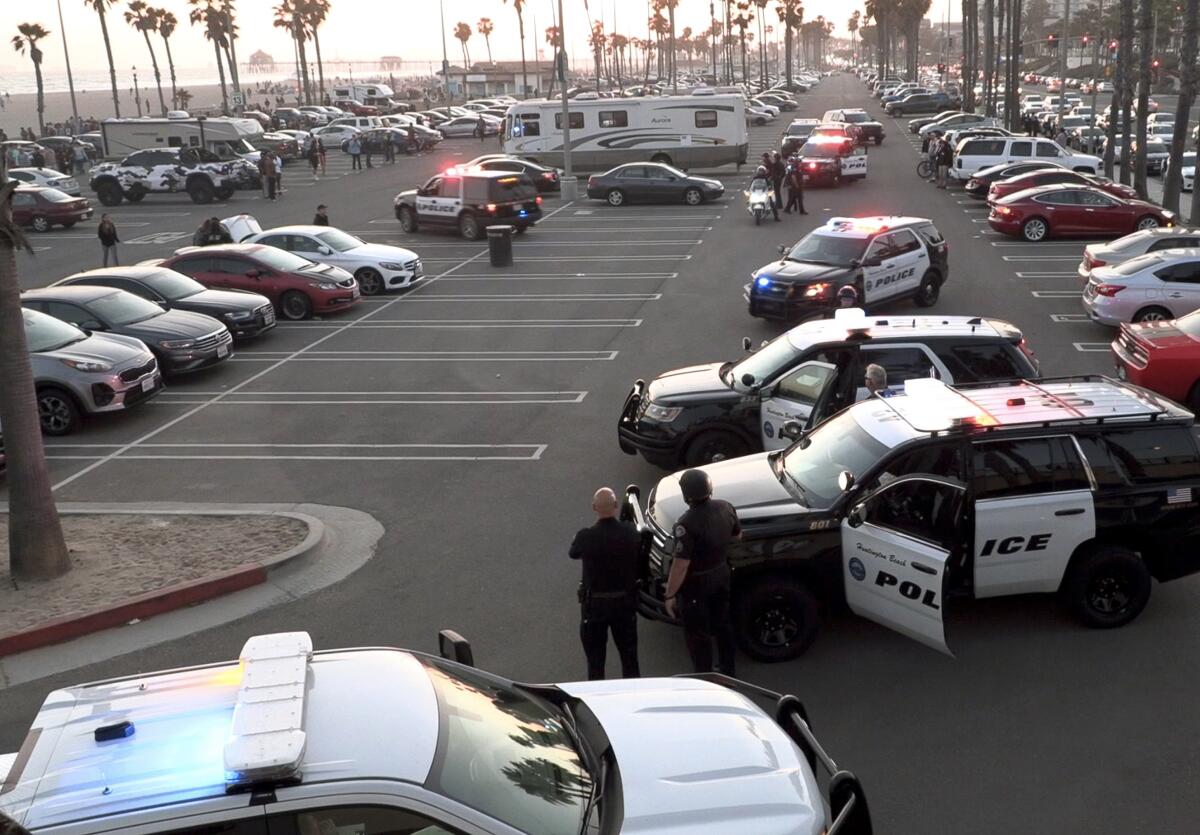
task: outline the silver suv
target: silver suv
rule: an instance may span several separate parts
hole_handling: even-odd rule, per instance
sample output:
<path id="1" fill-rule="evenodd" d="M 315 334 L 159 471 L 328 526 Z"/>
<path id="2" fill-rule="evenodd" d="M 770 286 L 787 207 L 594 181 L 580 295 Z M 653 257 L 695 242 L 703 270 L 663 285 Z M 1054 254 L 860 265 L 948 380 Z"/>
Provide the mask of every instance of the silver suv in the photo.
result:
<path id="1" fill-rule="evenodd" d="M 152 398 L 162 390 L 163 382 L 156 360 L 144 343 L 136 338 L 112 334 L 88 334 L 74 326 L 37 311 L 24 309 L 23 316 L 42 429 L 45 434 L 55 436 L 67 435 L 79 428 L 83 416 L 126 409 Z"/>

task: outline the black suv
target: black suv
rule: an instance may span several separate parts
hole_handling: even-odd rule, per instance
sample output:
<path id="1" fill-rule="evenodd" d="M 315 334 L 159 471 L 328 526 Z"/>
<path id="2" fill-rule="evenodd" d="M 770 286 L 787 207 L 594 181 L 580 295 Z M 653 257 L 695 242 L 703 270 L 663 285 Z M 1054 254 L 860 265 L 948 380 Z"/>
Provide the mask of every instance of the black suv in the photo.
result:
<path id="1" fill-rule="evenodd" d="M 740 645 L 755 660 L 784 660 L 801 654 L 816 637 L 822 605 L 848 609 L 946 653 L 944 609 L 966 599 L 1054 592 L 1079 623 L 1092 628 L 1116 628 L 1133 620 L 1146 607 L 1154 580 L 1167 581 L 1200 572 L 1200 436 L 1193 413 L 1146 390 L 1099 376 L 949 387 L 934 380 L 912 380 L 891 396 L 878 396 L 845 410 L 787 449 L 707 465 L 715 496 L 735 505 L 744 535 L 731 549 L 734 618 Z M 642 511 L 636 486 L 627 491 L 629 515 L 637 520 L 647 540 L 646 579 L 639 606 L 644 616 L 667 620 L 662 600 L 674 545 L 671 532 L 686 507 L 674 474 L 659 481 Z"/>
<path id="2" fill-rule="evenodd" d="M 414 232 L 423 226 L 434 228 L 457 229 L 464 238 L 474 241 L 482 236 L 487 226 L 495 224 L 512 225 L 519 235 L 540 220 L 542 199 L 529 175 L 519 172 L 451 169 L 429 179 L 421 188 L 402 192 L 393 199 L 395 214 L 405 232 Z"/>
<path id="3" fill-rule="evenodd" d="M 809 233 L 792 247 L 780 246 L 781 258 L 753 272 L 743 294 L 752 317 L 795 321 L 827 314 L 838 305 L 837 294 L 842 286 L 853 286 L 862 307 L 872 308 L 882 303 L 911 297 L 918 306 L 929 307 L 936 302 L 949 273 L 948 244 L 930 219 L 911 217 L 874 217 L 852 218 L 836 217 Z"/>
<path id="4" fill-rule="evenodd" d="M 861 311 L 850 309 L 832 320 L 817 320 L 795 327 L 739 361 L 708 363 L 665 372 L 649 382 L 635 381 L 618 419 L 618 444 L 627 454 L 640 454 L 650 463 L 668 469 L 697 465 L 763 450 L 787 446 L 798 422 L 802 431 L 868 395 L 864 383 L 866 365 L 877 364 L 886 370 L 889 383 L 901 386 L 906 379 L 935 377 L 954 384 L 1034 377 L 1039 365 L 1017 328 L 1001 320 L 961 317 L 899 317 L 887 319 L 864 318 Z"/>

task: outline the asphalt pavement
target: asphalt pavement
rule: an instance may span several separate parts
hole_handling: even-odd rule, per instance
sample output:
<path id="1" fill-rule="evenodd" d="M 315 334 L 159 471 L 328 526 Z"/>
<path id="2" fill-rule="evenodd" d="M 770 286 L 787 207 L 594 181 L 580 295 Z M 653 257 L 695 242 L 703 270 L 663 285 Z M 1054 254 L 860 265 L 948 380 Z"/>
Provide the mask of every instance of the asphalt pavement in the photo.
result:
<path id="1" fill-rule="evenodd" d="M 89 422 L 81 434 L 47 442 L 58 496 L 69 501 L 315 502 L 366 510 L 386 527 L 375 558 L 348 579 L 305 599 L 141 652 L 0 691 L 0 751 L 16 749 L 46 692 L 64 684 L 234 657 L 249 634 L 305 628 L 318 648 L 388 644 L 435 651 L 437 630 L 450 626 L 471 639 L 479 665 L 522 680 L 561 681 L 584 676 L 575 591 L 580 569 L 565 554 L 575 530 L 590 523 L 589 501 L 596 486 L 652 485 L 663 473 L 617 449 L 615 421 L 631 382 L 676 366 L 739 356 L 744 334 L 757 342 L 782 330 L 747 316 L 740 289 L 751 271 L 831 215 L 904 214 L 931 217 L 950 243 L 951 272 L 934 313 L 999 316 L 1021 327 L 1048 374 L 1110 372 L 1109 331 L 1084 320 L 1075 273 L 1083 242 L 1024 243 L 991 233 L 981 204 L 916 178 L 917 151 L 901 122 L 883 118 L 888 139 L 870 150 L 866 182 L 806 192 L 807 215 L 755 227 L 741 200 L 749 172 L 721 171 L 727 197 L 705 205 L 609 207 L 596 201 L 547 201 L 545 220 L 515 244 L 515 266 L 491 268 L 484 245 L 438 234 L 404 235 L 392 215 L 391 198 L 442 168 L 497 147 L 496 141 L 450 140 L 435 153 L 356 173 L 334 153 L 328 178 L 316 181 L 298 164 L 285 170 L 286 194 L 275 204 L 242 194 L 215 208 L 162 196 L 110 210 L 122 234 L 124 259 L 160 257 L 185 244 L 202 218 L 247 211 L 268 226 L 309 220 L 318 201 L 328 203 L 333 223 L 370 241 L 410 246 L 420 254 L 432 279 L 408 293 L 369 300 L 340 316 L 281 326 L 218 369 L 181 380 L 140 411 Z M 1155 587 L 1148 609 L 1130 626 L 1110 632 L 1082 630 L 1046 596 L 964 603 L 947 613 L 952 659 L 851 615 L 830 615 L 816 644 L 802 659 L 777 666 L 740 660 L 742 678 L 801 696 L 825 747 L 863 780 L 879 832 L 1070 833 L 1184 832 L 1194 829 L 1200 724 L 1188 683 L 1200 624 L 1195 577 Z M 33 238 L 39 252 L 20 263 L 24 286 L 38 286 L 99 262 L 94 222 Z M 652 676 L 689 670 L 682 635 L 669 626 L 641 623 L 642 670 Z M 846 74 L 825 80 L 793 115 L 819 117 L 827 108 L 874 104 L 859 81 Z M 782 121 L 752 130 L 752 159 L 776 145 Z M 918 314 L 907 302 L 887 312 Z"/>

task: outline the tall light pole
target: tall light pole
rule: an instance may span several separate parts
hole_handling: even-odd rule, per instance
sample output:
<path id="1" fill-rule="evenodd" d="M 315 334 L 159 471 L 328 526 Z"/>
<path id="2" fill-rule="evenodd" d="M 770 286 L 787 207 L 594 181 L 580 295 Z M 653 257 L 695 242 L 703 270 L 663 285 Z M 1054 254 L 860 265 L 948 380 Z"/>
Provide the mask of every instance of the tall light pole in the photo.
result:
<path id="1" fill-rule="evenodd" d="M 138 85 L 136 66 L 132 67 L 133 85 L 133 89 L 135 100 L 135 104 L 137 108 L 139 119 L 142 115 L 142 110 L 140 96 L 140 91 Z"/>
<path id="2" fill-rule="evenodd" d="M 74 130 L 80 133 L 80 123 L 76 101 L 76 97 L 65 30 L 61 4 L 61 0 L 57 0 L 57 5 L 58 15 L 60 19 L 60 31 L 62 39 L 72 108 Z"/>
<path id="3" fill-rule="evenodd" d="M 1066 109 L 1066 103 L 1065 92 L 1067 88 L 1066 83 L 1066 76 L 1068 61 L 1069 45 L 1071 41 L 1070 32 L 1070 0 L 1064 0 L 1064 18 L 1063 37 L 1060 43 L 1060 87 L 1058 113 L 1060 126 L 1062 117 Z"/>
<path id="4" fill-rule="evenodd" d="M 567 90 L 566 65 L 566 49 L 565 22 L 563 10 L 563 0 L 558 0 L 558 40 L 554 71 L 560 73 L 563 135 L 563 162 L 564 174 L 560 183 L 560 196 L 563 201 L 568 202 L 576 200 L 578 196 L 576 179 L 572 172 L 571 145 Z"/>
<path id="5" fill-rule="evenodd" d="M 441 36 L 443 52 L 442 70 L 444 78 L 446 105 L 449 106 L 452 100 L 450 89 L 449 67 L 447 47 L 445 32 L 444 7 L 444 0 L 439 0 L 439 7 L 441 30 Z"/>

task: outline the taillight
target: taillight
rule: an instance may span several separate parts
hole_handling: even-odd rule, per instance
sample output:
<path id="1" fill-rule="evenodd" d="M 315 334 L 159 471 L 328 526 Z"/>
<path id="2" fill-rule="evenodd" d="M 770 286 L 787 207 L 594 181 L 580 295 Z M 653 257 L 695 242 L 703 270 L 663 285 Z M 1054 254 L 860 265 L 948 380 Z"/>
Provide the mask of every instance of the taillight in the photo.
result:
<path id="1" fill-rule="evenodd" d="M 1105 284 L 1097 284 L 1094 289 L 1096 294 L 1102 296 L 1112 298 L 1125 288 L 1125 285 Z"/>
<path id="2" fill-rule="evenodd" d="M 1107 265 L 1107 262 L 1096 258 L 1089 253 L 1085 253 L 1085 259 L 1089 268 L 1093 268 Z"/>
<path id="3" fill-rule="evenodd" d="M 547 180 L 553 180 L 555 176 L 552 172 L 544 172 L 542 175 L 543 178 Z M 589 178 L 589 184 L 590 182 L 592 178 Z"/>
<path id="4" fill-rule="evenodd" d="M 486 204 L 486 209 L 489 213 L 493 213 L 497 210 L 497 205 L 493 203 Z"/>
<path id="5" fill-rule="evenodd" d="M 543 201 L 543 198 L 539 195 L 535 198 L 535 202 L 537 205 L 541 205 Z"/>

